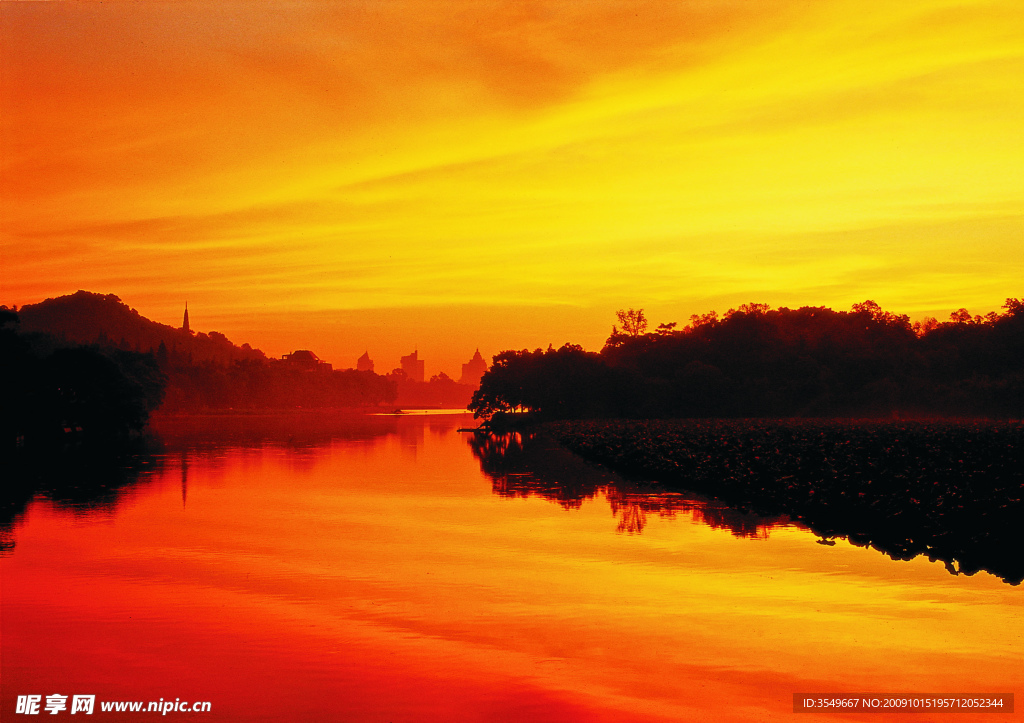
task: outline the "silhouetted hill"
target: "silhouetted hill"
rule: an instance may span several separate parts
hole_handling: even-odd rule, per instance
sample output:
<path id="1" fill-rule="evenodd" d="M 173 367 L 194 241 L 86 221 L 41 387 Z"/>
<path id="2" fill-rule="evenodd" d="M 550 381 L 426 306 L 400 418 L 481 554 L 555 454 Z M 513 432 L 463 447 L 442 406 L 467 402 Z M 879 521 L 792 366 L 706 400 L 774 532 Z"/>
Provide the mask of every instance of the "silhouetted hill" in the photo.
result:
<path id="1" fill-rule="evenodd" d="M 128 350 L 158 353 L 162 342 L 166 354 L 171 360 L 192 363 L 212 361 L 222 364 L 245 360 L 261 360 L 266 358 L 263 352 L 248 345 L 236 346 L 219 332 L 202 333 L 190 332 L 148 319 L 122 302 L 115 294 L 104 295 L 80 290 L 73 294 L 49 299 L 39 303 L 24 306 L 18 311 L 22 332 L 40 332 L 49 334 L 62 341 L 82 345 L 91 344 Z"/>
<path id="2" fill-rule="evenodd" d="M 112 294 L 105 295 L 83 291 L 22 307 L 7 323 L 21 326 L 18 332 L 40 358 L 47 359 L 65 348 L 88 347 L 111 358 L 130 353 L 148 357 L 167 382 L 161 411 L 172 412 L 191 412 L 309 408 L 352 408 L 394 403 L 397 395 L 394 381 L 368 371 L 332 370 L 330 365 L 309 365 L 295 359 L 268 359 L 263 352 L 245 343 L 238 347 L 219 332 L 193 332 L 148 320 Z"/>

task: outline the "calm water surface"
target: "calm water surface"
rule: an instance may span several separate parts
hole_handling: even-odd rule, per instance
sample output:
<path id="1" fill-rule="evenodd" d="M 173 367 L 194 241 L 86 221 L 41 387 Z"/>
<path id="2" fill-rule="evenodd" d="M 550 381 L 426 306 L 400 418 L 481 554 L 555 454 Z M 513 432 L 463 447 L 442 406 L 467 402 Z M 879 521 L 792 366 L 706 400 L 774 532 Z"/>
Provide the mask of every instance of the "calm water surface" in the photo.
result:
<path id="1" fill-rule="evenodd" d="M 656 485 L 631 486 L 564 453 L 509 438 L 476 441 L 455 429 L 472 423 L 467 417 L 366 417 L 325 426 L 282 421 L 260 426 L 218 420 L 191 432 L 169 429 L 166 453 L 125 480 L 60 501 L 36 497 L 9 531 L 2 566 L 2 716 L 12 718 L 18 694 L 95 694 L 98 700 L 210 700 L 210 714 L 168 713 L 169 719 L 223 721 L 573 721 L 790 720 L 794 693 L 850 692 L 968 694 L 1015 692 L 1024 677 L 1021 590 L 985 573 L 957 577 L 924 558 L 901 563 L 841 540 L 832 547 L 787 521 L 739 514 L 695 498 L 659 492 Z M 968 716 L 913 714 L 903 720 L 963 720 Z M 154 719 L 99 712 L 97 719 Z"/>

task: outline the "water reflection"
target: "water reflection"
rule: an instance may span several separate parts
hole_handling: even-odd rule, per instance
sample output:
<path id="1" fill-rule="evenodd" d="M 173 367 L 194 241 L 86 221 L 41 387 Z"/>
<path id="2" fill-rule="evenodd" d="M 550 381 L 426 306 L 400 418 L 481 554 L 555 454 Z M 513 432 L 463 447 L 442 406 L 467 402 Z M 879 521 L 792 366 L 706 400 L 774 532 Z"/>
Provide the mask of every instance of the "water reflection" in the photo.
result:
<path id="1" fill-rule="evenodd" d="M 227 447 L 259 447 L 267 445 L 288 447 L 296 450 L 316 448 L 336 440 L 371 442 L 382 437 L 397 434 L 401 428 L 404 433 L 422 434 L 422 425 L 403 424 L 399 417 L 302 410 L 296 412 L 256 414 L 167 415 L 155 418 L 151 425 L 154 432 L 168 449 L 195 451 L 204 450 L 222 450 Z"/>
<path id="2" fill-rule="evenodd" d="M 641 534 L 651 513 L 663 518 L 673 518 L 680 513 L 686 513 L 695 521 L 717 529 L 726 529 L 739 538 L 767 539 L 770 528 L 791 523 L 788 516 L 764 516 L 732 508 L 716 500 L 698 495 L 664 490 L 658 483 L 630 481 L 613 472 L 588 463 L 545 436 L 528 433 L 513 432 L 504 434 L 471 434 L 468 442 L 484 473 L 492 482 L 493 493 L 503 497 L 524 497 L 535 496 L 555 502 L 567 509 L 579 508 L 584 502 L 603 493 L 617 522 L 617 533 Z"/>
<path id="3" fill-rule="evenodd" d="M 673 518 L 679 511 L 689 514 L 693 520 L 715 529 L 729 530 L 737 538 L 768 539 L 770 529 L 778 526 L 793 524 L 788 517 L 783 515 L 771 517 L 735 509 L 717 500 L 689 493 L 644 491 L 641 485 L 633 484 L 635 491 L 612 487 L 606 488 L 606 496 L 613 512 L 619 521 L 617 532 L 640 533 L 646 524 L 647 513 L 656 513 L 661 517 Z"/>
<path id="4" fill-rule="evenodd" d="M 143 444 L 128 450 L 107 450 L 90 453 L 82 452 L 45 459 L 36 459 L 15 465 L 8 469 L 2 495 L 2 510 L 0 514 L 0 554 L 8 554 L 15 548 L 15 531 L 21 522 L 31 501 L 37 497 L 48 500 L 58 509 L 79 517 L 92 517 L 113 512 L 134 487 L 142 481 L 152 479 L 152 473 L 162 468 L 163 460 L 156 453 L 156 446 L 153 440 L 148 440 Z"/>
<path id="5" fill-rule="evenodd" d="M 358 446 L 372 447 L 389 438 L 399 438 L 404 453 L 414 460 L 428 433 L 435 438 L 455 433 L 451 416 L 421 416 L 369 415 L 350 413 L 327 413 L 309 410 L 288 413 L 254 414 L 171 415 L 155 417 L 147 437 L 116 448 L 77 449 L 50 456 L 25 459 L 5 470 L 7 477 L 0 493 L 0 555 L 10 553 L 16 546 L 16 531 L 33 498 L 50 500 L 56 508 L 83 517 L 112 513 L 139 483 L 149 483 L 167 465 L 180 468 L 181 507 L 187 508 L 190 462 L 199 462 L 207 469 L 218 469 L 234 463 L 227 455 L 228 450 L 241 453 L 277 448 L 288 451 L 289 463 L 297 470 L 313 468 L 326 445 L 339 441 Z"/>
<path id="6" fill-rule="evenodd" d="M 55 503 L 36 497 L 18 527 L 18 547 L 0 561 L 4 669 L 0 684 L 0 719 L 13 719 L 18 694 L 95 693 L 99 701 L 168 698 L 213 701 L 215 720 L 233 723 L 292 720 L 398 721 L 507 720 L 654 723 L 698 719 L 726 721 L 768 720 L 791 708 L 794 690 L 1010 690 L 1022 667 L 1019 642 L 1005 631 L 1020 629 L 1019 595 L 990 577 L 952 578 L 923 560 L 900 565 L 850 545 L 820 546 L 803 530 L 716 507 L 715 503 L 623 481 L 554 448 L 536 447 L 521 438 L 478 440 L 476 458 L 455 430 L 467 420 L 354 419 L 350 430 L 331 430 L 318 447 L 284 427 L 227 433 L 250 442 L 211 446 L 207 440 L 169 435 L 153 466 L 111 476 L 76 501 Z M 659 518 L 686 514 L 708 524 L 659 524 Z M 97 525 L 70 511 L 92 503 Z M 739 536 L 767 536 L 753 545 Z"/>
<path id="7" fill-rule="evenodd" d="M 494 494 L 507 497 L 527 497 L 533 495 L 556 502 L 567 509 L 578 508 L 583 502 L 603 492 L 609 502 L 620 533 L 637 534 L 642 533 L 650 514 L 671 518 L 680 512 L 687 512 L 693 520 L 717 529 L 727 529 L 738 538 L 767 539 L 770 529 L 782 525 L 798 526 L 817 534 L 819 544 L 833 547 L 836 538 L 845 538 L 855 546 L 872 548 L 894 560 L 907 561 L 924 556 L 932 562 L 940 561 L 950 574 L 971 576 L 985 569 L 1011 585 L 1019 585 L 1024 578 L 1024 562 L 1016 551 L 1018 544 L 1005 544 L 1002 540 L 1009 536 L 1016 543 L 1016 531 L 993 542 L 986 538 L 976 538 L 956 530 L 943 531 L 932 538 L 911 539 L 903 526 L 896 524 L 868 535 L 855 526 L 856 520 L 842 527 L 836 523 L 827 525 L 801 518 L 799 522 L 786 515 L 763 515 L 730 506 L 716 499 L 665 487 L 655 482 L 642 483 L 625 479 L 610 471 L 593 466 L 544 436 L 517 432 L 505 434 L 474 434 L 469 443 L 484 472 L 492 481 Z"/>

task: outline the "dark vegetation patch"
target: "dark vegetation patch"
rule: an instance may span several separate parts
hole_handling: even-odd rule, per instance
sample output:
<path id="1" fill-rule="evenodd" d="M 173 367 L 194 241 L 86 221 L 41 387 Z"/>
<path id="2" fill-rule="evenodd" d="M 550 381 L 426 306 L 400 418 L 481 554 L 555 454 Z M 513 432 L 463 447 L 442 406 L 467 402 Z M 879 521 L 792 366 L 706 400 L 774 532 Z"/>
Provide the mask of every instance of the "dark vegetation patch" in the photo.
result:
<path id="1" fill-rule="evenodd" d="M 152 411 L 159 406 L 164 396 L 167 378 L 152 355 L 109 347 L 69 345 L 54 337 L 39 333 L 22 334 L 17 332 L 17 316 L 0 308 L 0 358 L 5 374 L 5 383 L 0 386 L 0 460 L 7 462 L 16 457 L 46 458 L 67 452 L 80 452 L 85 448 L 92 450 L 118 449 L 142 435 Z"/>
<path id="2" fill-rule="evenodd" d="M 1024 301 L 1012 298 L 1004 303 L 1005 313 L 973 317 L 964 309 L 953 313 L 949 322 L 910 323 L 909 317 L 886 312 L 869 300 L 846 312 L 817 307 L 771 309 L 765 304 L 746 304 L 719 317 L 715 312 L 691 317 L 691 323 L 678 331 L 674 322 L 649 333 L 642 309 L 618 312 L 623 331 L 615 327 L 600 353 L 571 344 L 545 350 L 507 350 L 496 355 L 469 407 L 479 416 L 489 419 L 498 414 L 527 411 L 547 419 L 630 418 L 676 418 L 893 417 L 982 417 L 1007 419 L 1024 417 Z"/>
<path id="3" fill-rule="evenodd" d="M 951 572 L 971 574 L 984 569 L 1015 585 L 1024 580 L 1024 561 L 1020 553 L 1019 529 L 1024 517 L 1024 423 L 960 420 L 897 422 L 792 419 L 788 420 L 619 420 L 551 422 L 544 428 L 571 451 L 628 476 L 654 479 L 671 487 L 707 493 L 739 508 L 769 515 L 784 513 L 804 522 L 822 537 L 845 536 L 857 545 L 871 545 L 895 559 L 907 560 L 922 554 L 945 562 Z"/>

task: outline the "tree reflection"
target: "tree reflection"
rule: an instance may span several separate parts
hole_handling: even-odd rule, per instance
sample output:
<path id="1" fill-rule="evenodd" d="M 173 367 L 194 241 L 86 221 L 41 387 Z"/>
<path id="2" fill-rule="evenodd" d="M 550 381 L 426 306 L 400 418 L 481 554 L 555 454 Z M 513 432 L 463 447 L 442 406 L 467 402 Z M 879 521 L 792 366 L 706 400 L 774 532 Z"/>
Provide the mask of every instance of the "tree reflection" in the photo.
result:
<path id="1" fill-rule="evenodd" d="M 19 454 L 6 461 L 0 493 L 0 554 L 8 554 L 16 547 L 15 532 L 30 503 L 37 498 L 49 500 L 59 509 L 78 515 L 93 515 L 113 512 L 134 487 L 144 483 L 166 464 L 172 454 L 180 461 L 182 506 L 187 505 L 189 462 L 199 458 L 208 467 L 223 463 L 225 448 L 285 447 L 289 452 L 289 460 L 293 465 L 312 464 L 322 447 L 336 441 L 374 446 L 393 436 L 414 451 L 424 443 L 424 428 L 429 427 L 432 434 L 442 434 L 451 422 L 385 416 L 303 413 L 165 416 L 154 419 L 148 435 L 115 444 L 71 444 L 48 453 Z"/>
<path id="2" fill-rule="evenodd" d="M 48 499 L 58 508 L 76 515 L 90 515 L 112 512 L 132 489 L 152 477 L 152 473 L 162 468 L 163 460 L 157 453 L 159 447 L 152 439 L 143 444 L 113 452 L 109 450 L 81 451 L 77 454 L 59 456 L 50 460 L 33 459 L 31 464 L 19 463 L 11 468 L 3 489 L 0 517 L 0 554 L 9 554 L 15 547 L 15 532 L 31 500 L 38 498 Z"/>
<path id="3" fill-rule="evenodd" d="M 501 435 L 475 435 L 469 442 L 496 494 L 511 497 L 540 496 L 572 509 L 602 492 L 608 500 L 620 534 L 641 534 L 651 514 L 670 518 L 683 511 L 695 521 L 717 529 L 727 529 L 737 538 L 766 539 L 772 527 L 796 521 L 819 536 L 821 545 L 834 544 L 833 538 L 844 537 L 853 545 L 873 548 L 895 560 L 910 560 L 923 555 L 942 562 L 952 575 L 972 575 L 984 569 L 1013 586 L 1024 581 L 1024 562 L 1019 554 L 1019 533 L 1011 518 L 1019 502 L 1019 471 L 1000 472 L 995 462 L 983 466 L 999 483 L 994 489 L 1005 489 L 1008 502 L 968 511 L 968 497 L 954 489 L 947 504 L 937 505 L 941 519 L 950 520 L 947 526 L 920 532 L 914 527 L 915 515 L 923 515 L 916 504 L 890 512 L 871 528 L 853 513 L 865 504 L 845 497 L 842 503 L 826 507 L 819 494 L 798 513 L 778 505 L 767 507 L 747 501 L 740 508 L 690 492 L 673 492 L 680 487 L 629 481 L 608 470 L 591 465 L 547 437 L 514 433 Z M 966 490 L 981 494 L 985 490 L 980 474 L 960 480 Z M 602 447 L 617 453 L 624 449 L 612 438 Z M 744 460 L 744 455 L 731 451 L 722 464 Z M 801 464 L 810 465 L 816 460 L 810 452 L 799 457 Z M 842 487 L 832 487 L 831 494 L 843 497 Z M 887 498 L 898 499 L 896 486 L 891 488 Z M 926 478 L 926 482 L 939 489 L 937 480 Z M 884 481 L 884 475 L 877 473 L 873 481 Z M 790 515 L 768 513 L 787 509 Z M 1003 443 L 1012 444 L 1009 433 Z M 956 448 L 958 457 L 967 454 Z"/>
<path id="4" fill-rule="evenodd" d="M 767 517 L 734 509 L 715 500 L 696 495 L 665 491 L 658 483 L 629 481 L 615 473 L 590 464 L 546 437 L 527 432 L 512 432 L 501 434 L 472 434 L 468 442 L 484 473 L 491 480 L 493 493 L 502 497 L 521 498 L 536 496 L 556 503 L 566 509 L 579 508 L 585 500 L 604 494 L 617 521 L 617 533 L 641 534 L 648 521 L 648 516 L 654 514 L 664 518 L 673 518 L 680 512 L 690 515 L 692 519 L 716 529 L 727 529 L 736 537 L 766 539 L 771 527 L 790 521 L 786 516 Z"/>
<path id="5" fill-rule="evenodd" d="M 671 492 L 641 491 L 630 491 L 617 486 L 605 490 L 613 513 L 619 521 L 617 531 L 638 535 L 646 524 L 648 513 L 657 513 L 660 517 L 673 518 L 680 512 L 688 513 L 694 521 L 716 529 L 728 530 L 736 537 L 754 539 L 767 539 L 771 528 L 791 521 L 786 515 L 765 516 L 732 508 L 717 500 L 696 495 Z"/>
<path id="6" fill-rule="evenodd" d="M 579 458 L 553 442 L 530 434 L 513 432 L 502 434 L 475 434 L 468 440 L 474 454 L 480 462 L 482 470 L 491 480 L 494 493 L 503 497 L 523 497 L 536 496 L 556 502 L 566 509 L 580 508 L 584 500 L 594 498 L 602 488 L 618 479 L 613 473 L 605 473 L 582 462 Z"/>

